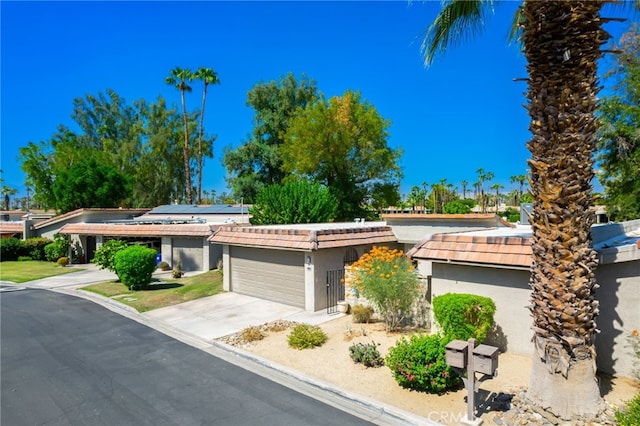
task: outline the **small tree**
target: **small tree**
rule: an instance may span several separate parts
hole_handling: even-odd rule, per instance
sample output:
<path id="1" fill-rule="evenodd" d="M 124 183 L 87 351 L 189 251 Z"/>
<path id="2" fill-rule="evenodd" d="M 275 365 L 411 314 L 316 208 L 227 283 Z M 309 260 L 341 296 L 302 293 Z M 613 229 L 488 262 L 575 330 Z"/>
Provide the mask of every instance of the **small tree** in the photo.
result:
<path id="1" fill-rule="evenodd" d="M 146 247 L 138 245 L 133 245 L 117 252 L 114 257 L 114 264 L 116 272 L 122 283 L 133 290 L 146 288 L 151 281 L 152 274 L 156 268 L 156 251 Z"/>
<path id="2" fill-rule="evenodd" d="M 114 239 L 106 242 L 99 248 L 95 252 L 92 262 L 98 265 L 102 269 L 106 269 L 117 273 L 115 266 L 114 259 L 115 255 L 120 251 L 125 249 L 129 247 L 126 241 Z"/>
<path id="3" fill-rule="evenodd" d="M 330 193 L 328 188 L 318 183 L 300 180 L 282 185 L 271 185 L 262 190 L 256 197 L 256 201 L 249 211 L 252 216 L 251 223 L 258 225 L 308 223 L 318 223 L 332 221 L 335 217 L 337 206 L 336 198 Z"/>
<path id="4" fill-rule="evenodd" d="M 395 330 L 399 328 L 402 321 L 410 311 L 419 294 L 419 286 L 418 277 L 414 270 L 415 269 L 410 259 L 400 250 L 395 249 L 391 250 L 387 247 L 373 247 L 370 251 L 364 254 L 352 265 L 353 275 L 351 286 L 358 294 L 362 294 L 365 298 L 373 303 L 384 319 L 388 330 Z"/>

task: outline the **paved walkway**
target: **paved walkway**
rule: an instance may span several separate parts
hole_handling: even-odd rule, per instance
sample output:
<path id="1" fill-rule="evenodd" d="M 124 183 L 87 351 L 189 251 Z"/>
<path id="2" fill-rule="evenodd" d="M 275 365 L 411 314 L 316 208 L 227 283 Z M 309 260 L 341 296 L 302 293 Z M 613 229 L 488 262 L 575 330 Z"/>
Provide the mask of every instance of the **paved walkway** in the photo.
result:
<path id="1" fill-rule="evenodd" d="M 234 293 L 224 293 L 140 314 L 134 309 L 112 299 L 78 289 L 89 284 L 117 279 L 115 273 L 98 269 L 94 264 L 79 265 L 83 271 L 22 283 L 19 287 L 46 289 L 89 299 L 119 314 L 146 325 L 177 339 L 291 388 L 297 391 L 359 416 L 379 425 L 436 425 L 440 424 L 385 404 L 339 388 L 333 385 L 273 363 L 242 350 L 214 340 L 220 337 L 240 331 L 247 327 L 277 320 L 287 320 L 315 324 L 319 324 L 338 318 L 336 314 L 330 315 L 324 310 L 316 312 L 307 312 L 299 308 Z M 170 273 L 158 272 L 153 275 L 159 278 Z M 0 287 L 6 287 L 7 282 L 0 281 Z"/>

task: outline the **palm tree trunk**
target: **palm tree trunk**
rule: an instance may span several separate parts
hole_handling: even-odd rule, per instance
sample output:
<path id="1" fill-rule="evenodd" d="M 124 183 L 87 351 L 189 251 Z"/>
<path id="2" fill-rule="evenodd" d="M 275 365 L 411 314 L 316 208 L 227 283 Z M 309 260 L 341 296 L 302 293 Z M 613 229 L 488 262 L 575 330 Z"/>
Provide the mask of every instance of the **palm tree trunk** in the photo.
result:
<path id="1" fill-rule="evenodd" d="M 186 178 L 187 200 L 188 205 L 193 203 L 192 192 L 192 186 L 190 170 L 189 163 L 189 152 L 188 133 L 188 129 L 187 114 L 185 104 L 184 90 L 181 90 L 181 99 L 183 115 L 184 141 L 183 154 L 184 158 L 185 174 Z"/>
<path id="2" fill-rule="evenodd" d="M 555 1 L 524 1 L 524 43 L 529 75 L 528 108 L 531 119 L 530 129 L 532 137 L 527 146 L 533 156 L 529 161 L 533 196 L 532 239 L 533 258 L 530 284 L 532 288 L 531 311 L 533 318 L 535 351 L 528 392 L 528 396 L 533 403 L 565 419 L 575 415 L 594 416 L 602 409 L 602 403 L 595 375 L 596 371 L 594 341 L 598 301 L 594 300 L 594 292 L 597 287 L 594 271 L 597 264 L 597 254 L 591 247 L 590 227 L 593 222 L 592 203 L 593 154 L 597 124 L 595 117 L 597 87 L 596 74 L 601 45 L 609 36 L 602 30 L 600 15 L 602 1 Z"/>
<path id="3" fill-rule="evenodd" d="M 198 204 L 201 203 L 202 195 L 202 148 L 203 128 L 204 114 L 205 110 L 206 98 L 207 86 L 208 84 L 205 77 L 203 89 L 202 105 L 201 110 L 198 139 L 198 177 L 197 200 Z"/>

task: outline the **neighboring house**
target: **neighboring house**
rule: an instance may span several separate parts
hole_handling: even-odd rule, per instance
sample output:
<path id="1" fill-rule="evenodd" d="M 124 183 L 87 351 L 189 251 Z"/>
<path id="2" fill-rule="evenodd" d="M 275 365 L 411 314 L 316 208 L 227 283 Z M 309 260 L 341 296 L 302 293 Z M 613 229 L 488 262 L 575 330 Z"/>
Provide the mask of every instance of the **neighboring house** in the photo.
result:
<path id="1" fill-rule="evenodd" d="M 18 210 L 13 210 L 11 211 L 0 211 L 0 238 L 13 238 L 24 239 L 32 236 L 32 231 L 31 231 L 33 224 L 50 219 L 56 214 L 54 213 L 36 210 L 29 212 Z"/>
<path id="2" fill-rule="evenodd" d="M 344 266 L 353 262 L 374 245 L 398 246 L 391 227 L 381 222 L 356 222 L 242 227 L 238 226 L 222 226 L 209 239 L 212 243 L 222 245 L 224 278 L 224 289 L 303 308 L 308 311 L 316 311 L 327 308 L 332 303 L 327 294 L 327 287 L 334 279 L 342 287 L 340 280 L 344 275 Z"/>
<path id="3" fill-rule="evenodd" d="M 515 224 L 511 224 L 495 214 L 383 214 L 382 218 L 393 230 L 399 243 L 403 244 L 403 248 L 405 252 L 409 251 L 415 245 L 423 240 L 425 236 L 434 234 L 473 231 L 499 227 L 515 228 Z"/>
<path id="4" fill-rule="evenodd" d="M 448 293 L 470 293 L 493 298 L 497 308 L 495 316 L 498 332 L 490 337 L 490 343 L 512 352 L 528 355 L 533 354 L 532 331 L 532 321 L 528 307 L 530 303 L 531 230 L 527 225 L 518 227 L 429 236 L 408 253 L 418 261 L 419 272 L 429 268 L 432 297 Z M 630 222 L 593 226 L 592 231 L 593 247 L 598 251 L 600 264 L 595 274 L 600 287 L 595 294 L 600 303 L 600 313 L 596 320 L 601 332 L 596 336 L 597 364 L 599 369 L 607 373 L 632 377 L 634 356 L 628 341 L 631 330 L 640 328 L 640 230 L 640 219 Z"/>
<path id="5" fill-rule="evenodd" d="M 218 261 L 221 257 L 221 248 L 212 246 L 207 240 L 217 226 L 205 223 L 194 223 L 173 221 L 169 223 L 146 223 L 137 220 L 124 223 L 73 223 L 67 224 L 58 232 L 71 236 L 72 243 L 76 242 L 88 260 L 93 259 L 93 252 L 109 239 L 121 239 L 133 244 L 140 244 L 157 250 L 160 255 L 158 260 L 166 262 L 174 268 L 179 260 L 184 271 L 207 271 L 216 267 Z"/>
<path id="6" fill-rule="evenodd" d="M 165 220 L 177 219 L 175 220 L 195 220 L 210 223 L 214 223 L 218 224 L 225 223 L 249 224 L 250 217 L 248 210 L 250 206 L 238 204 L 234 205 L 221 204 L 209 205 L 195 205 L 174 204 L 159 206 L 149 211 L 139 218 L 141 220 L 158 219 Z"/>

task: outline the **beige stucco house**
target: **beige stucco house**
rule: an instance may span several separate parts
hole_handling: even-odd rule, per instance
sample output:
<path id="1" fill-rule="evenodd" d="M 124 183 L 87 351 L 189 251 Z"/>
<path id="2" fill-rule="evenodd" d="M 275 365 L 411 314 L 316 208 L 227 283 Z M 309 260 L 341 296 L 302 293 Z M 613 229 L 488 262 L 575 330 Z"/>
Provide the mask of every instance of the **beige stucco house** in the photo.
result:
<path id="1" fill-rule="evenodd" d="M 392 228 L 381 222 L 359 223 L 334 223 L 243 227 L 239 226 L 223 226 L 216 231 L 209 241 L 222 246 L 224 278 L 224 289 L 303 308 L 308 311 L 316 311 L 327 308 L 330 304 L 326 289 L 332 276 L 343 277 L 345 265 L 353 262 L 374 245 L 398 246 Z"/>
<path id="2" fill-rule="evenodd" d="M 470 293 L 493 298 L 497 308 L 495 316 L 498 331 L 491 338 L 491 343 L 505 350 L 526 355 L 533 354 L 532 332 L 531 328 L 532 322 L 528 308 L 530 293 L 529 281 L 531 261 L 531 230 L 527 225 L 514 228 L 507 228 L 429 236 L 408 253 L 417 260 L 419 270 L 430 276 L 432 297 L 447 293 Z M 634 373 L 633 356 L 628 339 L 632 330 L 640 328 L 640 220 L 628 222 L 593 226 L 592 231 L 593 246 L 598 250 L 600 264 L 596 272 L 596 277 L 600 287 L 595 294 L 600 303 L 600 314 L 596 321 L 601 332 L 596 336 L 597 364 L 599 369 L 607 373 L 631 377 Z"/>

